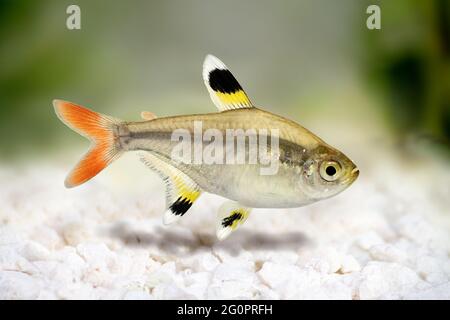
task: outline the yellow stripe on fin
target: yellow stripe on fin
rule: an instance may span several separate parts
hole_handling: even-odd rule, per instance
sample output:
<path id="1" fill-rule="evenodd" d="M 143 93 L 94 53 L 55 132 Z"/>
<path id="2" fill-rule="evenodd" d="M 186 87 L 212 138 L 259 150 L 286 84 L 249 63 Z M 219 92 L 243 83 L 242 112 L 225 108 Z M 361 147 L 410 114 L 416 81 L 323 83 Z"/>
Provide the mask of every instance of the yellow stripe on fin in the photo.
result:
<path id="1" fill-rule="evenodd" d="M 211 98 L 217 108 L 221 111 L 243 108 L 252 108 L 253 106 L 246 93 L 236 79 L 228 69 L 224 63 L 217 58 L 209 54 L 205 59 L 203 66 L 203 78 Z"/>
<path id="2" fill-rule="evenodd" d="M 223 240 L 227 237 L 246 221 L 252 209 L 241 205 L 234 201 L 227 201 L 220 207 L 219 212 L 219 216 L 216 234 L 219 240 Z"/>
<path id="3" fill-rule="evenodd" d="M 171 165 L 168 160 L 159 155 L 149 152 L 140 155 L 141 161 L 151 169 L 158 173 L 159 175 L 164 181 L 166 185 L 166 211 L 163 220 L 164 224 L 170 224 L 178 220 L 186 213 L 201 194 L 201 188 L 190 177 L 180 170 Z"/>

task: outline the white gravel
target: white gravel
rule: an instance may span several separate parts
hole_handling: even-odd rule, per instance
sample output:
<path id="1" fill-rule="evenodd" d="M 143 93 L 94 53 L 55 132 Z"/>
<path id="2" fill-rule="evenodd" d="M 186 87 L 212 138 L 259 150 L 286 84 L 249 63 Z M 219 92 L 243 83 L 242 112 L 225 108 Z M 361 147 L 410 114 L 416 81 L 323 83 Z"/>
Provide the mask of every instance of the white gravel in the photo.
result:
<path id="1" fill-rule="evenodd" d="M 162 183 L 131 155 L 127 155 L 98 177 L 80 188 L 67 190 L 63 186 L 63 179 L 71 164 L 35 163 L 31 166 L 1 166 L 0 175 L 0 299 L 221 299 L 225 298 L 282 299 L 450 299 L 450 175 L 447 167 L 427 161 L 405 164 L 403 160 L 394 157 L 374 165 L 370 159 L 360 162 L 361 175 L 355 184 L 339 196 L 307 207 L 287 210 L 255 210 L 244 226 L 223 243 L 215 239 L 216 212 L 222 201 L 220 197 L 204 194 L 180 223 L 165 228 L 162 224 L 164 193 Z"/>

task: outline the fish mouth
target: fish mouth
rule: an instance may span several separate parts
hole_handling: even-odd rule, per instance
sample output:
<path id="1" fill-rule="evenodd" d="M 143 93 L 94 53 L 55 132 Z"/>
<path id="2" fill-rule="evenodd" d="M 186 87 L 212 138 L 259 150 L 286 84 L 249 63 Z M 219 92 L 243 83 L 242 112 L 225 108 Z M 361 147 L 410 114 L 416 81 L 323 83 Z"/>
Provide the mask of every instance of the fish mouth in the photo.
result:
<path id="1" fill-rule="evenodd" d="M 348 178 L 346 178 L 343 182 L 344 185 L 349 185 L 355 181 L 358 178 L 359 174 L 359 169 L 355 167 L 350 173 Z"/>
<path id="2" fill-rule="evenodd" d="M 351 184 L 353 182 L 358 178 L 359 174 L 359 169 L 355 167 L 351 172 L 350 174 L 350 178 L 348 179 Z"/>

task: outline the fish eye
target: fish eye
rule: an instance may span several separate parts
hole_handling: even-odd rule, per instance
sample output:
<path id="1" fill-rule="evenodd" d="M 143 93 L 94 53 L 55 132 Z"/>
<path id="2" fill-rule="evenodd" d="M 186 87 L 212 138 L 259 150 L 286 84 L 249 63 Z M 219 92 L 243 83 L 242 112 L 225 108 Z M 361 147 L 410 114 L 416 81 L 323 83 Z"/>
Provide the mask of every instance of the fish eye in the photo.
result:
<path id="1" fill-rule="evenodd" d="M 334 176 L 336 173 L 337 172 L 335 167 L 330 165 L 331 166 L 327 166 L 325 170 L 328 176 Z"/>
<path id="2" fill-rule="evenodd" d="M 320 174 L 323 179 L 327 181 L 334 181 L 339 178 L 341 170 L 341 167 L 339 163 L 334 161 L 326 161 L 322 163 L 320 167 Z"/>

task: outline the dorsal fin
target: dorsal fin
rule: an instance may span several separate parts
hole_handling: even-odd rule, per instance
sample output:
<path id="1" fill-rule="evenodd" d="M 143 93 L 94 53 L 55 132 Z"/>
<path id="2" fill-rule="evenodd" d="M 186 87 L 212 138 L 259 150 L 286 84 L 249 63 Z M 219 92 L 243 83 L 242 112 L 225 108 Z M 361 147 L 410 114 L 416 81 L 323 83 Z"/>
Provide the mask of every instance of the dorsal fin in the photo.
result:
<path id="1" fill-rule="evenodd" d="M 221 111 L 243 108 L 249 108 L 253 107 L 246 93 L 236 79 L 228 69 L 226 65 L 216 57 L 212 55 L 207 55 L 203 65 L 203 79 L 207 88 L 211 98 L 217 108 Z"/>

